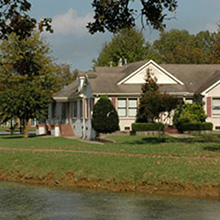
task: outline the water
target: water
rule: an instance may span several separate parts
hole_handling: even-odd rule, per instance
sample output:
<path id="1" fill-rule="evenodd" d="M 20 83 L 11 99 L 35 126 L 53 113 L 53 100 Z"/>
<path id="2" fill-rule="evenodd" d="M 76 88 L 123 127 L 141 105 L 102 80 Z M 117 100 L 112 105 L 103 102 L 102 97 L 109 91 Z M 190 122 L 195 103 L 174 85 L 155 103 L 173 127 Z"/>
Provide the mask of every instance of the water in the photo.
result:
<path id="1" fill-rule="evenodd" d="M 86 190 L 77 191 L 50 189 L 42 187 L 30 186 L 11 183 L 2 183 L 0 185 L 0 220 L 73 220 L 140 220 L 155 220 L 159 219 L 166 220 L 220 220 L 220 201 L 215 201 L 164 197 L 143 195 L 125 194 L 94 191 L 84 191 Z"/>

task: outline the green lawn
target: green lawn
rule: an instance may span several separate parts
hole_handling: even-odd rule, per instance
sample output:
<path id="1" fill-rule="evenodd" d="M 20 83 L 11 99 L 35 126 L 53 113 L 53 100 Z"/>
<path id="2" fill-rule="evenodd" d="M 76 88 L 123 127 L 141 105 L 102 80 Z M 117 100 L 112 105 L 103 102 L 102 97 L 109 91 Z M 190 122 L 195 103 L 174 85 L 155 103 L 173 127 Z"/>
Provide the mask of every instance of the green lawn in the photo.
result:
<path id="1" fill-rule="evenodd" d="M 28 152 L 6 151 L 0 151 L 0 172 L 9 173 L 18 172 L 29 177 L 41 177 L 49 173 L 53 173 L 58 178 L 70 171 L 74 173 L 77 178 L 83 177 L 97 179 L 99 178 L 108 180 L 115 179 L 116 181 L 125 180 L 133 182 L 145 182 L 158 184 L 162 182 L 167 182 L 190 183 L 200 185 L 212 183 L 216 185 L 220 185 L 220 143 L 219 141 L 220 135 L 205 135 L 187 139 L 178 139 L 166 137 L 164 143 L 160 143 L 155 137 L 125 136 L 110 136 L 109 138 L 117 142 L 100 145 L 101 144 L 91 144 L 83 141 L 63 138 L 43 137 L 34 137 L 26 139 L 19 136 L 0 136 L 0 147 L 15 148 L 42 149 L 65 149 L 116 152 L 125 153 L 120 155 L 96 154 L 62 152 Z M 137 154 L 147 155 L 150 157 L 132 157 L 128 154 Z M 158 157 L 152 157 L 155 155 L 168 156 L 160 158 Z M 180 156 L 174 158 L 170 158 L 170 156 Z"/>
<path id="2" fill-rule="evenodd" d="M 220 154 L 220 135 L 211 135 L 195 136 L 194 138 L 180 139 L 168 137 L 165 138 L 165 142 L 160 143 L 156 137 L 136 136 L 125 135 L 119 136 L 111 136 L 107 138 L 114 140 L 116 142 L 114 143 L 99 144 L 84 142 L 80 140 L 75 140 L 59 137 L 31 137 L 26 139 L 19 135 L 17 136 L 0 136 L 0 147 L 17 148 L 40 149 L 60 149 L 83 150 L 91 150 L 98 151 L 115 152 L 135 154 L 154 155 L 160 155 L 183 156 L 199 156 L 197 157 L 205 156 L 214 157 L 218 154 Z"/>

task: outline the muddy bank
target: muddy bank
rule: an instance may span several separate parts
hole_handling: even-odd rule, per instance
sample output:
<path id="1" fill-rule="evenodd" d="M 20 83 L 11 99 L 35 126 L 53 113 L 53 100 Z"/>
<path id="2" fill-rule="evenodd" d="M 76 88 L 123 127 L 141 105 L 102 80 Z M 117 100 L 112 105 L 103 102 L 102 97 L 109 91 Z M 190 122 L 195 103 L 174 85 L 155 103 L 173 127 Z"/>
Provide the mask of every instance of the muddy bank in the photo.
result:
<path id="1" fill-rule="evenodd" d="M 0 173 L 0 181 L 6 181 L 31 184 L 48 186 L 51 187 L 57 187 L 74 189 L 81 188 L 97 190 L 105 190 L 117 192 L 132 192 L 146 194 L 165 195 L 174 196 L 178 196 L 194 198 L 198 198 L 215 199 L 220 200 L 220 185 L 205 185 L 199 186 L 191 184 L 181 184 L 177 182 L 162 182 L 156 185 L 146 182 L 137 183 L 133 183 L 128 181 L 117 181 L 113 179 L 112 180 L 94 179 L 85 178 L 77 179 L 72 172 L 68 172 L 60 178 L 56 179 L 52 173 L 48 173 L 46 176 L 40 177 L 32 177 L 24 175 L 18 172 L 14 172 L 12 173 Z"/>

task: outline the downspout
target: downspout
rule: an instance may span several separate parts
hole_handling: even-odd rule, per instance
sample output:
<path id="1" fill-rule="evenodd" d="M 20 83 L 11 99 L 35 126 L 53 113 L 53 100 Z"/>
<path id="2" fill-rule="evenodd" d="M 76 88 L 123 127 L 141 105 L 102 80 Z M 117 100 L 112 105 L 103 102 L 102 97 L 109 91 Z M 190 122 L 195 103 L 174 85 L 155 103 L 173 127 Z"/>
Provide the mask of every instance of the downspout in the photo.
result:
<path id="1" fill-rule="evenodd" d="M 84 94 L 80 94 L 80 96 L 82 99 L 82 118 L 83 116 L 82 120 L 83 132 L 81 133 L 83 133 L 82 137 L 84 140 L 86 136 L 86 132 L 85 119 L 85 98 Z"/>
<path id="2" fill-rule="evenodd" d="M 82 118 L 83 116 L 82 120 L 82 124 L 83 128 L 82 133 L 82 138 L 85 139 L 86 137 L 86 128 L 85 113 L 85 93 L 84 95 L 85 89 L 85 80 L 86 80 L 85 76 L 79 76 L 79 80 L 78 85 L 79 83 L 78 87 L 78 91 L 82 94 L 78 95 L 82 98 L 82 115 L 83 113 Z"/>
<path id="3" fill-rule="evenodd" d="M 85 117 L 85 98 L 83 94 L 83 103 L 82 101 L 83 109 L 83 139 L 87 138 L 86 137 L 86 130 Z"/>

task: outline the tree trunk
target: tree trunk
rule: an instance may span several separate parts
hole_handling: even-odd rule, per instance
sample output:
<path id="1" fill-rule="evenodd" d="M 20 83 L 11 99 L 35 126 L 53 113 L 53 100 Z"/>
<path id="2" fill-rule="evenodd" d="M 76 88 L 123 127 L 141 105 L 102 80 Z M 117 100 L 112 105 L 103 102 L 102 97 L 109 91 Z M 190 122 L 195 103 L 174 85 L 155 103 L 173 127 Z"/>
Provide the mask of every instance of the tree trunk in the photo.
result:
<path id="1" fill-rule="evenodd" d="M 23 124 L 24 132 L 24 137 L 27 138 L 28 138 L 28 119 L 26 122 L 24 119 L 24 126 Z"/>
<path id="2" fill-rule="evenodd" d="M 13 130 L 12 119 L 10 119 L 10 132 L 12 136 L 13 134 Z"/>

